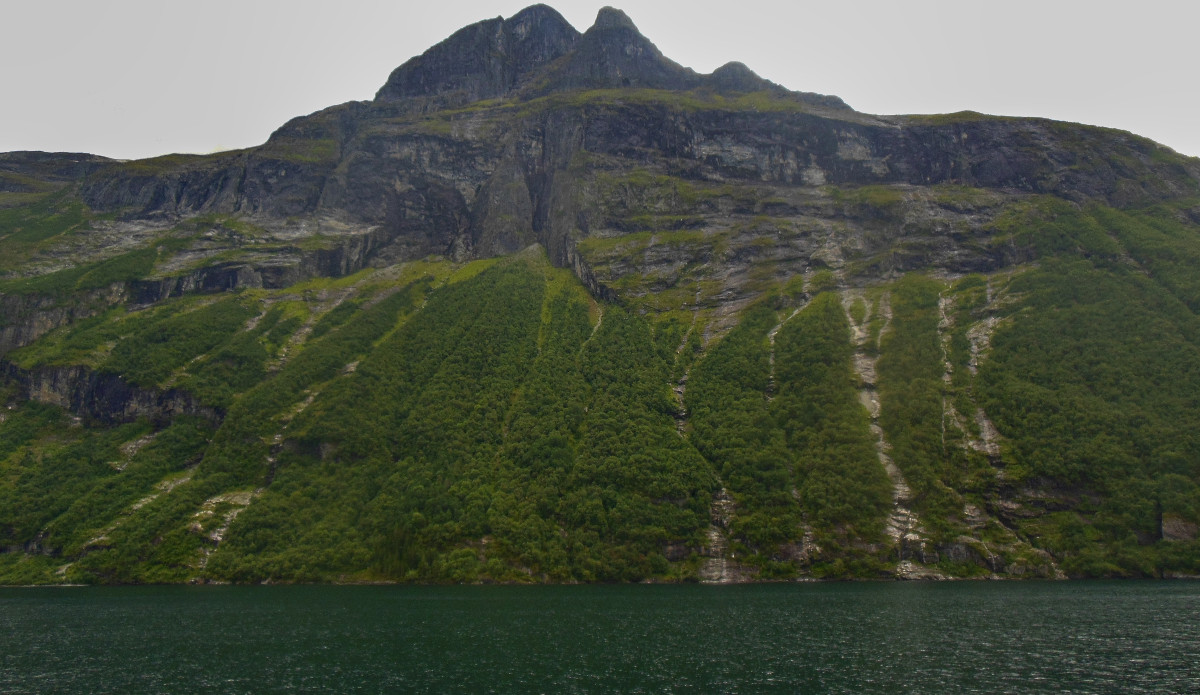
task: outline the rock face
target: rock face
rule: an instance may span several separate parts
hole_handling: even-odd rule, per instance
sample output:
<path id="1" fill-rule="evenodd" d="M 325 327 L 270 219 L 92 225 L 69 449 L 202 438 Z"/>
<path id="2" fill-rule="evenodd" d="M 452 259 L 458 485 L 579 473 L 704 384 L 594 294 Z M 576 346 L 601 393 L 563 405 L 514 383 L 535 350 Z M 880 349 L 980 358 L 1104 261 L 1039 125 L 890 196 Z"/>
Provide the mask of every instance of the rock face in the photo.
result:
<path id="1" fill-rule="evenodd" d="M 107 158 L 95 155 L 78 153 L 9 152 L 0 154 L 0 174 L 6 173 L 35 178 L 40 181 L 64 183 L 79 179 L 113 162 Z M 6 178 L 0 175 L 0 192 L 30 192 L 33 188 L 28 181 L 22 181 Z"/>
<path id="2" fill-rule="evenodd" d="M 645 88 L 656 89 L 685 90 L 700 86 L 701 79 L 699 75 L 666 59 L 656 47 L 641 34 L 631 20 L 620 10 L 607 7 L 601 9 L 594 25 L 580 37 L 578 43 L 566 58 L 550 68 L 541 85 L 530 90 L 535 95 L 563 89 Z"/>
<path id="3" fill-rule="evenodd" d="M 310 278 L 343 276 L 362 270 L 389 239 L 377 228 L 363 228 L 342 236 L 327 248 L 308 249 L 292 246 L 227 262 L 212 262 L 183 273 L 165 272 L 163 276 L 133 280 L 128 283 L 129 296 L 134 304 L 148 304 L 187 294 L 220 292 L 251 288 L 283 288 Z"/>
<path id="4" fill-rule="evenodd" d="M 104 423 L 132 422 L 142 418 L 163 425 L 179 415 L 195 415 L 216 423 L 224 416 L 219 409 L 201 405 L 191 394 L 177 390 L 160 391 L 135 387 L 124 382 L 118 375 L 98 373 L 76 366 L 39 369 L 35 371 L 23 370 L 9 363 L 3 363 L 7 378 L 19 384 L 31 400 L 57 405 L 71 411 L 88 420 Z"/>
<path id="5" fill-rule="evenodd" d="M 558 13 L 546 5 L 534 5 L 506 20 L 502 17 L 477 23 L 458 31 L 446 40 L 396 69 L 376 95 L 376 102 L 394 102 L 421 97 L 442 97 L 441 105 L 462 104 L 505 96 L 519 88 L 537 71 L 571 50 L 581 35 Z"/>
<path id="6" fill-rule="evenodd" d="M 127 287 L 122 284 L 115 284 L 107 288 L 79 295 L 64 303 L 55 298 L 42 296 L 0 295 L 0 356 L 15 348 L 27 345 L 53 330 L 96 314 L 110 307 L 123 303 L 128 297 Z"/>

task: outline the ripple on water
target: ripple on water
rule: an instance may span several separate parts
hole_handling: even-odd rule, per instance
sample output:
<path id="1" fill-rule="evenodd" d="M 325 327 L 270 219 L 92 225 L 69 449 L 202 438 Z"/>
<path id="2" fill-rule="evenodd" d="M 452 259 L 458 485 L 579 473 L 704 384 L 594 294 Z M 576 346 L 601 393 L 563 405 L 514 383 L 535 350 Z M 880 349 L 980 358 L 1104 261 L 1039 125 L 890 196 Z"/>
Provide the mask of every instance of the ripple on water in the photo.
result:
<path id="1" fill-rule="evenodd" d="M 854 693 L 937 692 L 989 693 L 1200 692 L 1200 583 L 1184 582 L 845 584 L 737 586 L 498 587 L 156 587 L 53 589 L 0 589 L 0 693 L 99 692 L 359 692 L 754 693 L 763 691 Z"/>

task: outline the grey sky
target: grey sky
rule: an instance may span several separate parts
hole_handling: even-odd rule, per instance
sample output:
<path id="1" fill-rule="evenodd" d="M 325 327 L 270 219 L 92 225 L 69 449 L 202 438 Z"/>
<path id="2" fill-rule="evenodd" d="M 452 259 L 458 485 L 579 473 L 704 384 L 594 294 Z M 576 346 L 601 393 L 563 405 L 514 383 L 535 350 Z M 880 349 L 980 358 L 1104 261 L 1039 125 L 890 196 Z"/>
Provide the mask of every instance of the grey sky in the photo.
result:
<path id="1" fill-rule="evenodd" d="M 939 113 L 969 109 L 993 114 L 1043 116 L 1131 130 L 1189 155 L 1200 155 L 1200 94 L 1195 73 L 1200 65 L 1200 3 L 1189 0 L 1145 0 L 1124 3 L 1066 0 L 983 2 L 955 0 L 776 2 L 741 0 L 676 2 L 564 0 L 550 3 L 581 31 L 588 29 L 601 5 L 614 3 L 669 57 L 702 73 L 738 59 L 763 76 L 793 89 L 839 95 L 857 110 L 873 113 Z M 0 0 L 0 151 L 31 149 L 90 152 L 120 158 L 243 147 L 260 143 L 285 120 L 345 101 L 371 98 L 393 68 L 467 24 L 498 15 L 510 16 L 532 2 L 329 0 L 208 0 L 184 3 L 173 0 Z"/>

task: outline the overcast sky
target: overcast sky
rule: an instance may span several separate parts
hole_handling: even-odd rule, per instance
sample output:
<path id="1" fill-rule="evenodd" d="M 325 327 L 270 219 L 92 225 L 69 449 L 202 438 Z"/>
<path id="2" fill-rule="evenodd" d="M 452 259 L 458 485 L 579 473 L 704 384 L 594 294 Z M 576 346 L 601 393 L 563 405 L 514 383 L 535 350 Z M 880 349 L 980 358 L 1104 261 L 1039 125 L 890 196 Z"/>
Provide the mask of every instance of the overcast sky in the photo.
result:
<path id="1" fill-rule="evenodd" d="M 0 150 L 84 151 L 119 158 L 138 158 L 174 152 L 202 152 L 257 145 L 287 119 L 345 101 L 371 99 L 392 69 L 467 24 L 495 16 L 510 16 L 531 2 L 332 0 L 0 0 Z M 1200 2 L 1189 0 L 1090 1 L 838 0 L 775 2 L 744 0 L 673 2 L 630 0 L 617 4 L 669 58 L 705 74 L 733 59 L 745 63 L 759 74 L 792 89 L 838 95 L 857 110 L 872 113 L 942 113 L 969 109 L 992 114 L 1042 116 L 1130 130 L 1193 156 L 1200 155 L 1200 38 Z M 580 32 L 588 29 L 604 2 L 550 1 Z"/>

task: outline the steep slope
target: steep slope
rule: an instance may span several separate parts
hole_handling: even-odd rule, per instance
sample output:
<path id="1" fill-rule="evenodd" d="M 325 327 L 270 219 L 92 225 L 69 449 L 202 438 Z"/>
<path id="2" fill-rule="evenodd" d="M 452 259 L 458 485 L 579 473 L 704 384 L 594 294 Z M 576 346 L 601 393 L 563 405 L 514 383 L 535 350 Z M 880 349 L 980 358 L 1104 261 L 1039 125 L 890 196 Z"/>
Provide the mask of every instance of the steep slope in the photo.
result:
<path id="1" fill-rule="evenodd" d="M 537 581 L 736 580 L 803 577 L 1148 576 L 1200 573 L 1200 446 L 1195 393 L 1200 393 L 1200 163 L 1128 133 L 1050 121 L 978 115 L 874 116 L 855 112 L 835 97 L 787 91 L 735 63 L 703 76 L 669 61 L 622 12 L 606 7 L 582 35 L 543 5 L 467 27 L 394 71 L 373 101 L 348 103 L 289 121 L 259 148 L 122 163 L 86 155 L 0 154 L 0 397 L 0 581 Z"/>

